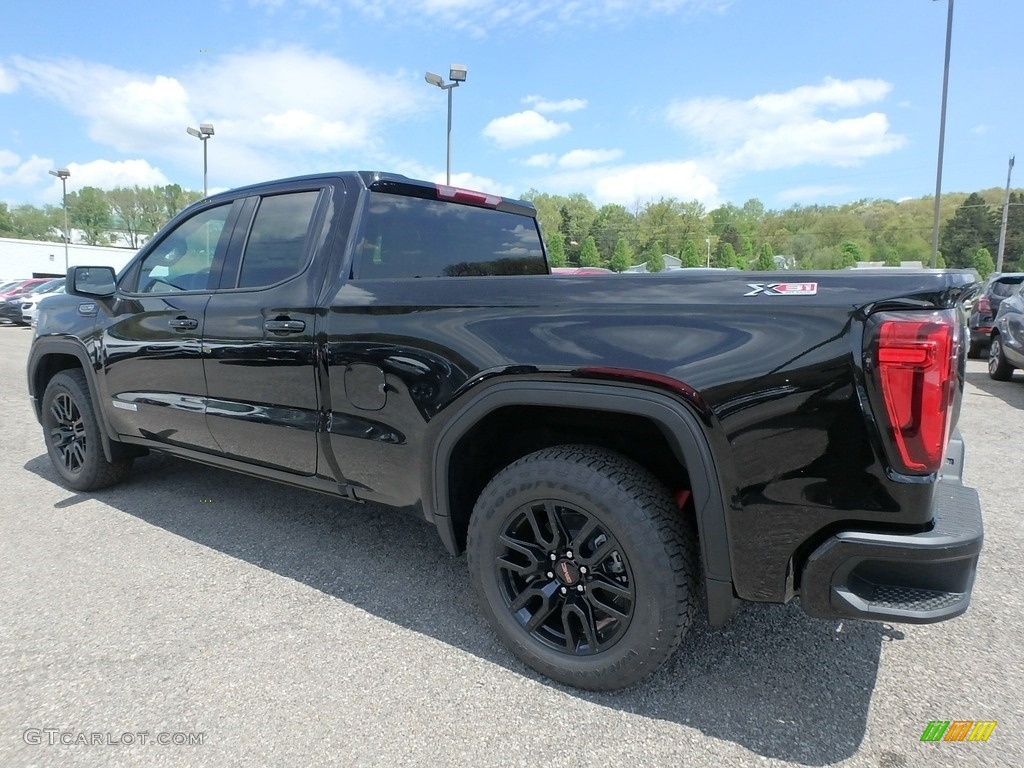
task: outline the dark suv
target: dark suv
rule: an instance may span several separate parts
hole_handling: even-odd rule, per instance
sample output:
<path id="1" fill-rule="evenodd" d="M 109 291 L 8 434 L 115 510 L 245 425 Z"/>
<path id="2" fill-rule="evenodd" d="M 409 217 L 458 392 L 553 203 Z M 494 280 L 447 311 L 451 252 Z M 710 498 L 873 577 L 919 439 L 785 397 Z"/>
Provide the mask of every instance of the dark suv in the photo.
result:
<path id="1" fill-rule="evenodd" d="M 1024 273 L 993 273 L 988 277 L 975 295 L 969 317 L 970 341 L 967 357 L 982 358 L 988 349 L 991 336 L 1000 305 L 1004 299 L 1014 294 L 1024 281 Z"/>

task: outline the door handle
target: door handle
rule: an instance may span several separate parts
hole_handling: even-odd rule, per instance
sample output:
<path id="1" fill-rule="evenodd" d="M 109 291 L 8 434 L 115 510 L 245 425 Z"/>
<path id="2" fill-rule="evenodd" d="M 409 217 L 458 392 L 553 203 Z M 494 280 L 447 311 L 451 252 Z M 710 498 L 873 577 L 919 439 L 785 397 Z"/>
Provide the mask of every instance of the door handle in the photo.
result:
<path id="1" fill-rule="evenodd" d="M 305 330 L 305 325 L 304 321 L 298 320 L 266 320 L 263 327 L 269 332 L 285 334 L 291 334 L 300 333 Z"/>
<path id="2" fill-rule="evenodd" d="M 185 330 L 195 330 L 198 326 L 198 321 L 192 318 L 180 317 L 169 320 L 168 324 L 171 328 Z"/>

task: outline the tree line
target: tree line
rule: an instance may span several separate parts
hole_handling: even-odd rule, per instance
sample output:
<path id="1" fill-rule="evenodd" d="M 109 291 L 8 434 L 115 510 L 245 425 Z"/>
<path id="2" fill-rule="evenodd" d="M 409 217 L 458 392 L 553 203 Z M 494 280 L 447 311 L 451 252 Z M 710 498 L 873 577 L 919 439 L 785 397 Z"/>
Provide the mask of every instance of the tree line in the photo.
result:
<path id="1" fill-rule="evenodd" d="M 711 266 L 752 270 L 772 270 L 780 263 L 794 269 L 839 269 L 867 260 L 894 266 L 905 260 L 930 264 L 933 197 L 897 201 L 866 199 L 839 205 L 799 205 L 771 211 L 755 198 L 739 206 L 727 203 L 710 210 L 699 202 L 664 198 L 628 207 L 616 203 L 598 207 L 583 194 L 554 195 L 530 189 L 523 198 L 535 203 L 552 266 L 602 266 L 619 272 L 644 262 L 651 272 L 664 269 L 664 254 L 677 256 L 685 267 Z M 203 195 L 172 184 L 149 187 L 84 188 L 67 195 L 68 222 L 81 241 L 95 246 L 121 242 L 135 249 L 185 207 Z M 1001 223 L 1003 191 L 995 188 L 972 193 L 949 193 L 942 196 L 939 266 L 976 269 L 984 276 L 993 270 Z M 0 236 L 62 242 L 63 212 L 61 206 L 8 205 L 0 201 Z M 1004 256 L 1004 272 L 1024 268 L 1024 191 L 1011 193 Z"/>
<path id="2" fill-rule="evenodd" d="M 67 195 L 68 228 L 77 231 L 81 242 L 91 245 L 106 245 L 122 243 L 132 248 L 139 248 L 145 240 L 186 207 L 202 197 L 201 193 L 184 189 L 176 184 L 143 188 L 138 186 L 118 187 L 108 190 L 88 186 Z M 46 205 L 41 208 L 27 203 L 10 207 L 0 201 L 0 237 L 63 242 L 64 214 L 62 205 Z"/>
<path id="3" fill-rule="evenodd" d="M 699 202 L 662 199 L 630 207 L 612 203 L 598 207 L 583 194 L 554 195 L 531 190 L 523 196 L 535 204 L 553 266 L 602 266 L 618 272 L 645 262 L 650 272 L 664 269 L 664 254 L 677 256 L 684 267 L 706 266 L 769 271 L 781 263 L 789 268 L 823 270 L 844 268 L 867 260 L 897 267 L 903 260 L 930 264 L 934 197 L 896 201 L 866 199 L 839 205 L 797 205 L 781 210 L 769 210 L 756 198 L 738 206 L 728 203 L 709 210 Z M 952 192 L 941 196 L 939 266 L 977 269 L 984 277 L 994 269 L 1002 214 L 1003 189 L 990 189 L 969 194 Z M 1011 193 L 1003 271 L 1018 270 L 1024 252 L 1024 192 Z"/>

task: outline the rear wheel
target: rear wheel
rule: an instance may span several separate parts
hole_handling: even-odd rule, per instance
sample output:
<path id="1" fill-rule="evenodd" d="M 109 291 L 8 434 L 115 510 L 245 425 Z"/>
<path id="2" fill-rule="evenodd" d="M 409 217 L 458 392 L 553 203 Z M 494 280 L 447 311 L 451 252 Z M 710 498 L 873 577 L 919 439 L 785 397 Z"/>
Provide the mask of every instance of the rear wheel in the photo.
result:
<path id="1" fill-rule="evenodd" d="M 983 345 L 979 342 L 971 342 L 968 347 L 967 356 L 970 359 L 979 359 L 983 357 Z"/>
<path id="2" fill-rule="evenodd" d="M 1003 351 L 1000 336 L 997 334 L 992 337 L 989 348 L 988 367 L 988 371 L 991 378 L 998 381 L 1009 381 L 1015 368 L 1007 362 Z"/>
<path id="3" fill-rule="evenodd" d="M 50 381 L 44 393 L 42 403 L 42 419 L 48 454 L 64 485 L 76 490 L 86 491 L 100 489 L 120 482 L 131 467 L 132 459 L 120 459 L 113 462 L 107 461 L 102 447 L 99 424 L 94 413 L 86 377 L 81 370 L 69 369 L 56 374 Z"/>
<path id="4" fill-rule="evenodd" d="M 696 608 L 698 563 L 696 534 L 690 518 L 676 507 L 667 488 L 641 466 L 614 452 L 587 446 L 559 446 L 528 455 L 499 472 L 482 492 L 470 521 L 468 543 L 469 567 L 480 601 L 495 631 L 522 662 L 557 681 L 592 690 L 610 690 L 632 685 L 658 668 L 669 658 L 690 625 Z"/>

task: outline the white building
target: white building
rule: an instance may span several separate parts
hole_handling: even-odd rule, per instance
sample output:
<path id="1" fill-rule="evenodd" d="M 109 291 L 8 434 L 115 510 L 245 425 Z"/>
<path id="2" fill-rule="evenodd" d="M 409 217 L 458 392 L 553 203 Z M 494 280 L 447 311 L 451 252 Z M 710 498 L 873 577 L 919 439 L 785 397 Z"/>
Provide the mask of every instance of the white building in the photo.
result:
<path id="1" fill-rule="evenodd" d="M 64 244 L 59 242 L 35 241 L 0 238 L 0 279 L 7 280 L 34 277 L 63 276 L 66 272 Z M 127 248 L 94 246 L 72 243 L 68 247 L 68 266 L 111 266 L 118 272 L 136 253 L 135 249 Z"/>

